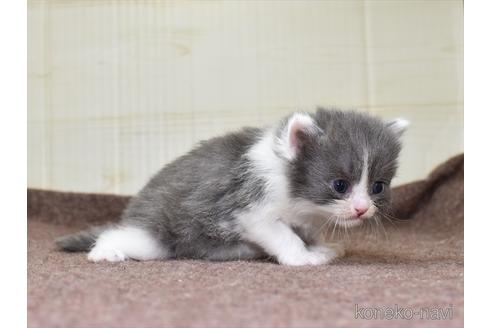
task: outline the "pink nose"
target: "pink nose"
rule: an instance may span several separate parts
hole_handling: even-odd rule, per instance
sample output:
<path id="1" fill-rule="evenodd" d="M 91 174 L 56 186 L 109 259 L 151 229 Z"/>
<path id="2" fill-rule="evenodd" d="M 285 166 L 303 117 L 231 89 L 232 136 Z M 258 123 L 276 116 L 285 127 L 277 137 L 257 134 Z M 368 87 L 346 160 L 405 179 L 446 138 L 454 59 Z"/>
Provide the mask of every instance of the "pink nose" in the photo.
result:
<path id="1" fill-rule="evenodd" d="M 359 217 L 366 213 L 368 209 L 367 207 L 361 207 L 359 208 L 355 208 L 356 214 L 357 212 L 357 217 Z"/>

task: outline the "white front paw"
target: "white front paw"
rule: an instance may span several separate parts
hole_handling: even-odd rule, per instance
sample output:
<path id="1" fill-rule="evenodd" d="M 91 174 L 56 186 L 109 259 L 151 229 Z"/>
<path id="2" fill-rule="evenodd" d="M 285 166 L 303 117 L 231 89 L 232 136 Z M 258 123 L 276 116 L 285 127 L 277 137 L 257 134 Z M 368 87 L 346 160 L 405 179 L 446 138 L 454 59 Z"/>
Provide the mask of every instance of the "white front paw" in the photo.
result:
<path id="1" fill-rule="evenodd" d="M 344 250 L 342 247 L 338 247 L 334 248 L 320 245 L 309 246 L 309 250 L 313 252 L 316 252 L 324 254 L 328 259 L 328 262 L 330 262 L 336 258 L 344 255 Z"/>
<path id="2" fill-rule="evenodd" d="M 327 253 L 328 254 L 333 258 L 337 258 L 342 257 L 345 255 L 345 250 L 342 244 L 326 243 L 328 244 L 310 246 L 309 249 Z"/>
<path id="3" fill-rule="evenodd" d="M 289 254 L 285 256 L 280 256 L 278 259 L 279 263 L 285 265 L 297 266 L 308 265 L 319 265 L 324 264 L 329 262 L 336 257 L 336 253 L 332 251 L 328 248 L 320 246 L 316 246 L 308 249 L 300 253 L 294 254 Z"/>
<path id="4" fill-rule="evenodd" d="M 126 257 L 124 253 L 118 250 L 98 247 L 96 246 L 89 252 L 88 256 L 88 260 L 94 262 L 107 261 L 112 262 L 116 262 L 123 261 L 127 258 Z"/>

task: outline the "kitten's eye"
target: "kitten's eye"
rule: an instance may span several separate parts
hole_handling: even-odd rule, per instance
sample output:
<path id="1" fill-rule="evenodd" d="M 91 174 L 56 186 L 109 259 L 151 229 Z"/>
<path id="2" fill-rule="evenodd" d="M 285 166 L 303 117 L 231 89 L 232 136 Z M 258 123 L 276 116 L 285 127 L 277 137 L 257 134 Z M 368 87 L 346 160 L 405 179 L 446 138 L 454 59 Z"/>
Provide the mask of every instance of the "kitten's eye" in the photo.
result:
<path id="1" fill-rule="evenodd" d="M 338 179 L 333 182 L 333 186 L 336 192 L 343 194 L 344 193 L 347 191 L 349 184 L 346 180 L 344 180 Z"/>
<path id="2" fill-rule="evenodd" d="M 377 194 L 381 193 L 384 189 L 384 183 L 379 181 L 377 182 L 375 182 L 372 187 L 372 192 L 373 194 Z"/>

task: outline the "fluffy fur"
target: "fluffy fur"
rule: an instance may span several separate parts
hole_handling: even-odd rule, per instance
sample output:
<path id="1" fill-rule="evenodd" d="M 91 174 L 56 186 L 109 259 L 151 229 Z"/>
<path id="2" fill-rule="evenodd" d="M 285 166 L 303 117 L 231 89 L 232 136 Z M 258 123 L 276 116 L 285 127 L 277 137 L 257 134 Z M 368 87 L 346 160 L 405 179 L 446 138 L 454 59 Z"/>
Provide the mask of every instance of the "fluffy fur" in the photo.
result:
<path id="1" fill-rule="evenodd" d="M 327 263 L 344 252 L 340 247 L 326 245 L 319 230 L 329 222 L 348 227 L 358 225 L 374 216 L 379 211 L 385 212 L 390 200 L 390 183 L 397 169 L 397 158 L 401 148 L 399 140 L 408 123 L 403 120 L 385 122 L 370 115 L 349 111 L 319 109 L 315 114 L 294 113 L 272 128 L 261 129 L 249 128 L 200 143 L 195 149 L 161 169 L 130 202 L 118 225 L 96 228 L 56 240 L 59 248 L 68 251 L 89 251 L 88 259 L 92 261 L 151 260 L 171 258 L 188 258 L 216 260 L 254 259 L 269 256 L 285 265 L 314 265 Z M 348 184 L 347 192 L 341 193 L 336 190 L 334 182 L 341 179 Z M 384 186 L 381 192 L 373 192 L 375 182 Z"/>

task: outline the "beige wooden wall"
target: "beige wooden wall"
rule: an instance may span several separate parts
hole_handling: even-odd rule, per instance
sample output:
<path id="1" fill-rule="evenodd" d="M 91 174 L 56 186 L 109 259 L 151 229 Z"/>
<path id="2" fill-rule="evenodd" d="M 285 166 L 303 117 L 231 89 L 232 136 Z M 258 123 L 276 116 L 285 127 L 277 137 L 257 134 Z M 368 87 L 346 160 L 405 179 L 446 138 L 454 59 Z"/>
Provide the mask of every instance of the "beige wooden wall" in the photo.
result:
<path id="1" fill-rule="evenodd" d="M 296 109 L 309 110 L 318 105 L 332 105 L 369 111 L 386 118 L 405 117 L 413 123 L 407 135 L 397 184 L 423 177 L 436 165 L 450 156 L 463 151 L 463 6 L 461 0 L 411 1 L 153 1 L 30 0 L 28 4 L 28 187 L 94 192 L 134 193 L 145 183 L 146 179 L 164 164 L 189 150 L 195 142 L 246 125 L 258 126 L 270 123 Z"/>

